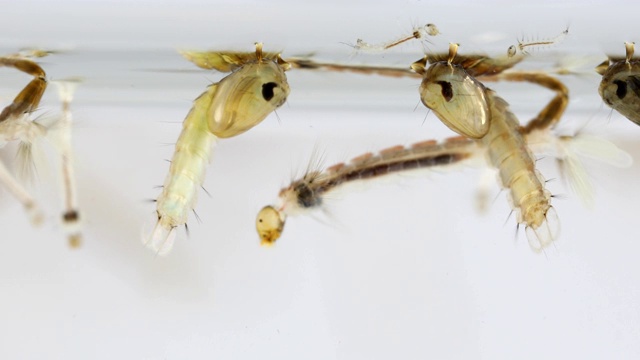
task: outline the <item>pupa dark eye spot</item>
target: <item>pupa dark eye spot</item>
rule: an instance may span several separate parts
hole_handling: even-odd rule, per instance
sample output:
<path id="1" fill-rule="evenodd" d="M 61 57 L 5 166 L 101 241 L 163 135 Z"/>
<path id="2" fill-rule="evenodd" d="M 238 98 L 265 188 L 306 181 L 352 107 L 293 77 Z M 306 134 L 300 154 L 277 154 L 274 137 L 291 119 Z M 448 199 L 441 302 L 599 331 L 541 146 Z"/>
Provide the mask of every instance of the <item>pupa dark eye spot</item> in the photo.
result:
<path id="1" fill-rule="evenodd" d="M 453 97 L 453 90 L 450 82 L 444 81 L 438 81 L 437 83 L 441 86 L 442 90 L 441 91 L 442 95 L 448 103 Z"/>
<path id="2" fill-rule="evenodd" d="M 613 83 L 617 85 L 616 94 L 616 96 L 621 100 L 626 96 L 627 92 L 627 86 L 626 82 L 619 80 L 613 81 L 615 82 Z"/>
<path id="3" fill-rule="evenodd" d="M 269 82 L 262 85 L 262 94 L 263 98 L 267 101 L 269 101 L 274 97 L 274 93 L 273 89 L 278 86 L 277 83 L 273 82 Z"/>

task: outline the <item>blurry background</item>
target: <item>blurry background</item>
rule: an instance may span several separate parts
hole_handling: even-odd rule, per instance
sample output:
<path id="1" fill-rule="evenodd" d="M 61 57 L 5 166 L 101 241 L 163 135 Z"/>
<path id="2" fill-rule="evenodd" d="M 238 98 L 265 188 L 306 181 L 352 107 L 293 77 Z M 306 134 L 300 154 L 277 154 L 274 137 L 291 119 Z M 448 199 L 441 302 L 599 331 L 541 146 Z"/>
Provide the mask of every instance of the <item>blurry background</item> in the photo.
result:
<path id="1" fill-rule="evenodd" d="M 35 190 L 48 216 L 42 228 L 32 229 L 22 208 L 6 191 L 0 190 L 0 357 L 8 359 L 110 359 L 289 358 L 294 359 L 445 358 L 637 358 L 640 354 L 640 290 L 636 214 L 640 191 L 636 187 L 640 166 L 620 170 L 594 163 L 587 167 L 596 192 L 594 208 L 588 210 L 563 182 L 552 158 L 538 160 L 541 171 L 549 180 L 562 230 L 556 245 L 539 255 L 529 249 L 523 230 L 518 235 L 505 193 L 493 186 L 490 207 L 483 215 L 473 207 L 482 170 L 471 168 L 396 177 L 336 196 L 328 205 L 331 216 L 290 218 L 280 241 L 272 248 L 260 248 L 253 224 L 259 208 L 274 201 L 280 188 L 306 169 L 315 148 L 327 165 L 386 147 L 453 135 L 419 102 L 417 80 L 298 71 L 287 73 L 292 92 L 286 104 L 249 132 L 220 142 L 207 175 L 196 210 L 202 222 L 190 217 L 190 237 L 181 236 L 168 258 L 157 257 L 139 243 L 143 224 L 153 218 L 154 200 L 165 177 L 181 124 L 196 96 L 224 75 L 200 70 L 177 54 L 176 49 L 230 49 L 252 51 L 255 40 L 264 42 L 266 51 L 281 50 L 284 57 L 307 54 L 328 61 L 406 66 L 423 56 L 424 46 L 415 40 L 385 54 L 357 54 L 343 43 L 388 41 L 412 32 L 412 27 L 434 22 L 443 33 L 426 46 L 431 51 L 445 51 L 450 40 L 461 44 L 460 53 L 503 54 L 519 38 L 554 38 L 568 26 L 570 35 L 555 47 L 534 52 L 521 68 L 551 68 L 557 60 L 569 61 L 585 74 L 561 78 L 571 87 L 571 104 L 558 130 L 567 134 L 583 130 L 605 137 L 638 159 L 640 128 L 605 106 L 597 95 L 599 77 L 591 70 L 609 54 L 623 55 L 623 41 L 640 41 L 636 16 L 640 7 L 629 2 L 553 2 L 531 3 L 449 1 L 446 6 L 427 1 L 379 2 L 364 1 L 305 4 L 301 2 L 117 1 L 11 2 L 1 6 L 0 54 L 9 54 L 27 46 L 61 51 L 40 61 L 52 80 L 75 76 L 85 78 L 75 94 L 73 135 L 80 204 L 85 223 L 83 248 L 69 250 L 58 223 L 59 203 L 55 164 L 41 173 Z M 529 84 L 489 84 L 508 101 L 522 122 L 533 116 L 552 97 L 548 91 Z M 0 100 L 4 107 L 30 79 L 13 69 L 0 69 Z M 42 104 L 43 113 L 54 114 L 60 110 L 55 87 L 51 86 Z M 2 159 L 12 164 L 16 147 L 2 149 Z"/>

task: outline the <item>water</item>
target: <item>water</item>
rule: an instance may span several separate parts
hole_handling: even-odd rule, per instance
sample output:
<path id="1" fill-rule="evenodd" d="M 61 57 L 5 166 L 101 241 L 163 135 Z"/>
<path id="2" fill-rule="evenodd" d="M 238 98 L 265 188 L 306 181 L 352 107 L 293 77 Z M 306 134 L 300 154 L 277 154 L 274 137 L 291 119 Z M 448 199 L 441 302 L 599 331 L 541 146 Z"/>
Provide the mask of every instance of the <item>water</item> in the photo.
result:
<path id="1" fill-rule="evenodd" d="M 168 258 L 156 258 L 138 242 L 142 225 L 154 212 L 152 203 L 164 178 L 174 142 L 194 98 L 221 75 L 195 69 L 173 49 L 230 47 L 250 51 L 255 39 L 283 49 L 283 55 L 303 54 L 320 47 L 319 59 L 406 65 L 422 56 L 416 47 L 406 46 L 392 55 L 352 57 L 340 42 L 362 37 L 372 42 L 402 33 L 417 12 L 437 24 L 445 36 L 433 48 L 453 39 L 465 44 L 485 26 L 511 36 L 525 29 L 555 36 L 571 18 L 570 36 L 560 51 L 601 56 L 607 48 L 623 54 L 622 42 L 632 35 L 631 11 L 622 12 L 616 26 L 598 25 L 597 7 L 571 7 L 571 3 L 545 6 L 528 4 L 521 10 L 473 5 L 470 11 L 412 2 L 398 8 L 360 4 L 337 11 L 317 4 L 307 8 L 284 1 L 273 6 L 248 2 L 243 7 L 192 2 L 186 5 L 136 3 L 124 12 L 124 3 L 62 4 L 58 16 L 35 10 L 27 23 L 25 5 L 13 4 L 0 15 L 15 35 L 5 37 L 3 54 L 25 45 L 41 44 L 69 50 L 42 60 L 51 79 L 83 76 L 73 107 L 79 202 L 85 214 L 85 245 L 78 252 L 68 249 L 56 223 L 58 202 L 55 173 L 42 175 L 38 188 L 49 218 L 42 229 L 31 229 L 21 208 L 4 192 L 0 193 L 0 223 L 4 248 L 0 256 L 0 353 L 2 358 L 274 358 L 446 358 L 637 357 L 640 292 L 637 265 L 636 209 L 640 195 L 635 186 L 640 168 L 618 169 L 589 164 L 596 190 L 595 209 L 586 209 L 564 185 L 551 158 L 538 161 L 549 183 L 562 227 L 557 247 L 538 257 L 529 250 L 523 232 L 514 240 L 515 226 L 504 194 L 493 188 L 496 199 L 484 216 L 472 207 L 480 173 L 477 169 L 402 178 L 399 183 L 379 183 L 332 201 L 330 219 L 291 218 L 275 249 L 261 248 L 253 226 L 257 210 L 274 200 L 280 187 L 288 183 L 292 173 L 303 171 L 314 149 L 320 149 L 328 165 L 370 150 L 432 138 L 441 139 L 452 134 L 419 103 L 416 80 L 291 71 L 288 75 L 292 93 L 286 105 L 245 135 L 219 142 L 204 185 L 211 197 L 201 191 L 197 211 L 202 223 L 191 217 L 189 238 L 182 237 Z M 596 132 L 637 157 L 639 128 L 603 106 L 596 94 L 597 76 L 566 77 L 573 100 L 560 128 Z M 531 117 L 551 96 L 546 90 L 523 84 L 492 84 L 522 120 Z M 29 78 L 3 68 L 0 100 L 5 104 Z M 506 52 L 510 37 L 499 44 L 462 45 L 460 52 L 478 48 L 495 53 Z M 55 113 L 58 108 L 54 91 L 49 91 L 42 110 Z M 557 59 L 551 55 L 528 65 L 534 67 Z M 13 161 L 13 154 L 5 151 L 3 160 Z M 297 21 L 287 20 L 298 10 Z"/>

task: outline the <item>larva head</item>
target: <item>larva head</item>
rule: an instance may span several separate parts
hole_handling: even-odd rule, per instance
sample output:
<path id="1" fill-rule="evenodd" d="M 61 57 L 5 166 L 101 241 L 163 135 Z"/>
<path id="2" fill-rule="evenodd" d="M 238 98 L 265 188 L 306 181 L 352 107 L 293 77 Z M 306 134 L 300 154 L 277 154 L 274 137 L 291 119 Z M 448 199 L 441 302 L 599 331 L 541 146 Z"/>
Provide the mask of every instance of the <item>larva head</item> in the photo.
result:
<path id="1" fill-rule="evenodd" d="M 423 75 L 423 79 L 420 89 L 420 94 L 423 104 L 433 111 L 444 124 L 457 133 L 464 136 L 477 139 L 481 138 L 488 132 L 490 123 L 490 112 L 484 86 L 468 74 L 462 66 L 445 61 L 437 62 L 426 68 L 426 58 L 411 65 L 413 70 Z"/>
<path id="2" fill-rule="evenodd" d="M 256 229 L 261 240 L 261 245 L 265 245 L 269 246 L 274 244 L 276 240 L 280 237 L 285 224 L 286 216 L 277 210 L 272 206 L 265 206 L 258 214 L 256 221 Z"/>
<path id="3" fill-rule="evenodd" d="M 273 59 L 269 59 L 259 56 L 256 61 L 246 64 L 219 82 L 208 113 L 208 127 L 213 134 L 221 138 L 227 138 L 243 133 L 256 125 L 285 102 L 290 91 L 284 71 L 291 66 L 279 57 Z"/>
<path id="4" fill-rule="evenodd" d="M 627 56 L 624 60 L 620 59 L 611 63 L 608 61 L 598 66 L 595 70 L 603 76 L 599 88 L 599 93 L 605 103 L 633 122 L 640 125 L 640 60 L 636 59 L 632 60 L 633 50 L 633 45 L 627 42 Z"/>

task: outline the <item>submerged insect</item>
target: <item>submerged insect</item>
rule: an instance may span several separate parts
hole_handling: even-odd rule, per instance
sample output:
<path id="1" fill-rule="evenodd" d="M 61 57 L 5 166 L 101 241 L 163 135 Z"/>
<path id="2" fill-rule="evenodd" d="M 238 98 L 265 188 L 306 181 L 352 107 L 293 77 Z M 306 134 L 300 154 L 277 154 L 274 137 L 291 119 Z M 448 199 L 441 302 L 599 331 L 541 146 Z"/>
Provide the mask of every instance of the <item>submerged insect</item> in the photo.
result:
<path id="1" fill-rule="evenodd" d="M 343 190 L 349 184 L 363 182 L 397 174 L 420 170 L 443 169 L 451 169 L 461 164 L 480 163 L 487 156 L 487 149 L 481 142 L 464 137 L 459 136 L 440 142 L 430 140 L 417 143 L 409 147 L 397 146 L 382 150 L 375 154 L 369 152 L 356 157 L 347 163 L 340 163 L 329 167 L 322 171 L 310 170 L 300 178 L 292 181 L 290 185 L 280 190 L 276 204 L 263 207 L 258 214 L 256 220 L 256 228 L 262 245 L 272 245 L 281 237 L 288 217 L 302 215 L 322 208 L 326 200 L 333 192 Z M 632 161 L 630 156 L 606 140 L 585 134 L 579 134 L 572 136 L 559 136 L 546 132 L 533 132 L 525 136 L 527 143 L 534 153 L 547 155 L 557 158 L 560 169 L 567 178 L 574 191 L 579 194 L 588 206 L 592 191 L 581 157 L 587 157 L 618 167 L 629 167 Z"/>
<path id="2" fill-rule="evenodd" d="M 634 43 L 625 42 L 626 55 L 625 58 L 619 58 L 611 57 L 596 68 L 597 72 L 603 76 L 598 90 L 600 95 L 605 103 L 612 108 L 635 123 L 640 125 L 640 59 L 634 59 Z"/>
<path id="3" fill-rule="evenodd" d="M 527 41 L 523 38 L 518 41 L 518 45 L 511 45 L 508 49 L 507 53 L 509 57 L 515 56 L 518 51 L 524 55 L 528 55 L 530 51 L 539 48 L 544 48 L 556 45 L 563 41 L 569 33 L 569 27 L 561 33 L 553 38 L 547 39 L 542 39 Z"/>
<path id="4" fill-rule="evenodd" d="M 409 147 L 397 146 L 382 150 L 378 154 L 366 153 L 357 157 L 346 163 L 340 163 L 332 166 L 323 171 L 311 171 L 305 174 L 301 179 L 295 180 L 287 187 L 282 189 L 279 194 L 279 204 L 266 206 L 259 212 L 256 221 L 256 229 L 263 245 L 272 245 L 282 234 L 287 217 L 299 214 L 307 210 L 317 209 L 323 205 L 325 195 L 343 186 L 353 182 L 377 178 L 397 173 L 420 169 L 426 169 L 453 165 L 477 157 L 481 152 L 477 142 L 462 137 L 447 139 L 443 144 L 432 140 L 417 143 Z"/>
<path id="5" fill-rule="evenodd" d="M 410 35 L 404 36 L 396 40 L 387 43 L 375 44 L 370 44 L 361 39 L 357 39 L 356 44 L 345 44 L 352 47 L 357 51 L 370 51 L 374 52 L 379 51 L 384 51 L 413 39 L 424 39 L 428 36 L 436 36 L 441 33 L 435 24 L 430 23 L 423 26 L 416 27 Z"/>
<path id="6" fill-rule="evenodd" d="M 520 61 L 521 57 L 495 59 L 479 56 L 457 56 L 457 44 L 451 44 L 448 56 L 437 55 L 427 56 L 413 64 L 412 69 L 423 78 L 420 89 L 421 101 L 429 108 L 450 128 L 466 138 L 473 139 L 486 151 L 488 160 L 499 172 L 502 186 L 508 189 L 518 223 L 525 226 L 530 246 L 536 251 L 540 251 L 551 243 L 557 236 L 559 229 L 555 212 L 550 202 L 551 195 L 544 187 L 545 181 L 535 167 L 535 161 L 523 137 L 546 132 L 558 122 L 568 103 L 568 90 L 560 81 L 542 72 L 505 71 Z M 507 103 L 480 82 L 478 78 L 488 81 L 525 81 L 535 83 L 555 91 L 556 95 L 538 115 L 525 126 L 521 126 L 513 113 L 509 111 Z M 260 225 L 260 216 L 258 222 L 262 239 L 269 239 L 268 233 L 278 233 L 277 219 L 283 219 L 278 209 L 266 207 L 261 213 L 264 225 Z M 366 72 L 368 68 L 359 68 L 322 64 L 315 67 L 336 70 Z M 405 72 L 397 72 L 393 69 L 370 68 L 380 74 L 404 76 Z M 338 171 L 322 177 L 330 182 L 347 175 Z M 351 171 L 368 173 L 372 169 L 355 167 Z"/>
<path id="7" fill-rule="evenodd" d="M 195 208 L 197 191 L 202 184 L 213 146 L 218 138 L 227 138 L 239 135 L 258 124 L 271 113 L 285 102 L 290 91 L 285 73 L 291 66 L 277 54 L 262 52 L 262 43 L 257 43 L 255 53 L 217 52 L 183 52 L 184 56 L 201 68 L 217 70 L 223 72 L 233 72 L 217 83 L 210 85 L 205 92 L 198 97 L 183 123 L 183 130 L 176 144 L 175 151 L 162 191 L 157 200 L 155 224 L 151 233 L 143 235 L 143 242 L 160 255 L 168 254 L 175 240 L 177 226 L 186 225 L 188 214 Z"/>
<path id="8" fill-rule="evenodd" d="M 487 88 L 480 82 L 463 66 L 455 60 L 458 48 L 457 44 L 451 44 L 448 60 L 434 62 L 427 68 L 427 57 L 413 64 L 411 68 L 424 76 L 420 89 L 422 102 L 436 114 L 441 121 L 451 129 L 461 135 L 478 140 L 486 149 L 489 162 L 498 170 L 501 184 L 505 189 L 509 189 L 510 199 L 517 216 L 517 222 L 525 226 L 530 246 L 538 251 L 549 245 L 557 236 L 559 229 L 556 212 L 550 204 L 551 194 L 544 188 L 545 180 L 535 167 L 535 161 L 522 136 L 535 131 L 546 131 L 558 122 L 568 103 L 568 91 L 562 83 L 553 78 L 542 73 L 522 73 L 522 76 L 534 75 L 538 83 L 555 88 L 557 96 L 542 110 L 538 117 L 522 128 L 516 117 L 508 108 L 508 104 L 493 91 Z"/>
<path id="9" fill-rule="evenodd" d="M 47 56 L 49 52 L 36 50 L 7 56 L 0 57 L 0 66 L 13 67 L 34 77 L 16 97 L 11 104 L 5 107 L 0 114 L 0 144 L 3 145 L 10 141 L 20 141 L 18 156 L 21 163 L 21 174 L 23 178 L 28 178 L 36 165 L 37 160 L 44 156 L 43 151 L 40 147 L 40 142 L 45 139 L 51 143 L 60 156 L 65 210 L 62 217 L 62 221 L 68 235 L 69 245 L 73 247 L 79 247 L 81 240 L 79 224 L 80 213 L 77 207 L 73 173 L 70 141 L 71 121 L 70 103 L 73 97 L 74 86 L 75 80 L 55 81 L 59 88 L 59 95 L 63 105 L 62 116 L 54 121 L 42 117 L 34 119 L 31 114 L 37 109 L 48 84 L 45 71 L 31 58 Z M 0 180 L 21 203 L 29 214 L 33 224 L 38 224 L 42 222 L 43 216 L 40 209 L 35 200 L 26 190 L 18 180 L 11 175 L 1 162 L 0 164 Z"/>

